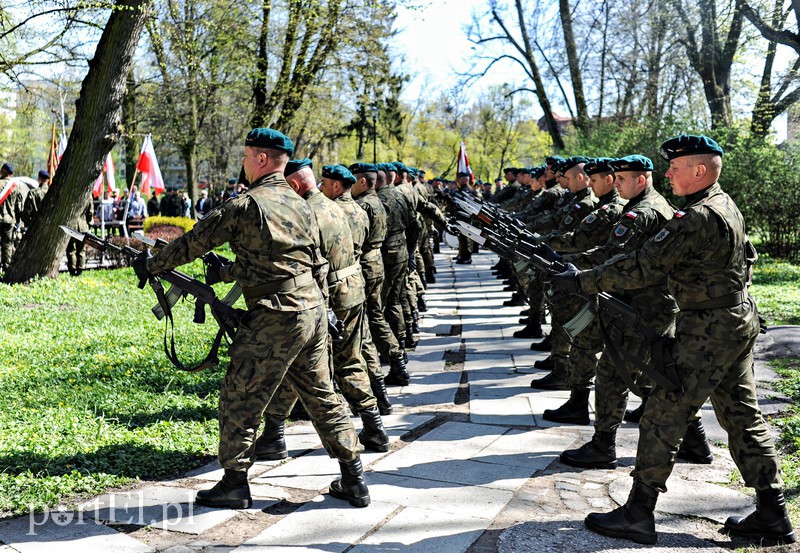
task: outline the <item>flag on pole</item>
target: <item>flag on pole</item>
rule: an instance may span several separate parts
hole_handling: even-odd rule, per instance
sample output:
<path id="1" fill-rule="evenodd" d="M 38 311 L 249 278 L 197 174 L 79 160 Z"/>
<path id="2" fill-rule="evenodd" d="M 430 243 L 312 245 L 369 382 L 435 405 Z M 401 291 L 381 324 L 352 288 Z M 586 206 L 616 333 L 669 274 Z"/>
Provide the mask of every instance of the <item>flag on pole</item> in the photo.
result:
<path id="1" fill-rule="evenodd" d="M 155 193 L 159 194 L 164 192 L 165 186 L 158 162 L 152 142 L 151 135 L 148 134 L 144 139 L 139 159 L 136 166 L 136 170 L 142 174 L 141 187 L 142 194 L 150 195 L 151 187 Z"/>
<path id="2" fill-rule="evenodd" d="M 93 186 L 93 197 L 96 198 L 103 194 L 103 182 L 105 179 L 106 185 L 106 191 L 110 193 L 117 190 L 115 182 L 115 167 L 109 151 L 103 167 L 103 170 L 96 180 Z"/>
<path id="3" fill-rule="evenodd" d="M 474 182 L 474 175 L 470 167 L 466 149 L 465 141 L 462 140 L 458 154 L 457 173 L 469 173 L 470 177 L 470 182 Z"/>
<path id="4" fill-rule="evenodd" d="M 58 152 L 58 145 L 56 141 L 56 124 L 53 120 L 51 132 L 51 143 L 48 157 L 47 170 L 50 175 L 51 181 L 52 184 L 60 159 L 60 156 Z"/>

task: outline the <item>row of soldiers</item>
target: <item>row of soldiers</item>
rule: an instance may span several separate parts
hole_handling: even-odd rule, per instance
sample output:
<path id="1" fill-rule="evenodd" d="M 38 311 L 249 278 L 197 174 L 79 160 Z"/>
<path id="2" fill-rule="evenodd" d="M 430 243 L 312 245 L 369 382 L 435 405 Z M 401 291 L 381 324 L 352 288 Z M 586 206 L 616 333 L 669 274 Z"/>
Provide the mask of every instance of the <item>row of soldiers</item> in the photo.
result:
<path id="1" fill-rule="evenodd" d="M 706 136 L 682 135 L 663 143 L 660 153 L 670 165 L 667 175 L 675 195 L 686 199 L 685 206 L 677 211 L 653 186 L 653 160 L 637 154 L 620 158 L 548 157 L 545 164 L 531 169 L 505 171 L 511 185 L 490 200 L 537 238 L 536 254 L 549 262 L 566 263 L 567 270 L 556 275 L 542 274 L 523 259 L 506 259 L 493 268 L 498 276 L 508 278 L 516 293 L 506 305 L 529 305 L 519 337 L 541 338 L 546 304 L 553 324 L 549 337 L 531 346 L 551 354 L 537 365 L 551 370 L 545 377 L 532 380 L 532 388 L 570 390 L 570 398 L 561 407 L 543 412 L 548 421 L 589 424 L 588 400 L 592 379 L 595 387 L 595 432 L 588 444 L 561 453 L 562 462 L 580 468 L 616 468 L 615 438 L 631 390 L 642 397 L 643 408 L 626 416 L 641 423 L 633 487 L 626 504 L 610 513 L 591 513 L 584 522 L 593 531 L 642 543 L 656 543 L 653 513 L 658 495 L 664 491 L 676 457 L 705 465 L 713 460 L 700 420 L 699 409 L 709 396 L 721 425 L 729 433 L 729 450 L 747 485 L 756 489 L 758 508 L 748 517 L 729 517 L 724 530 L 749 539 L 793 543 L 795 536 L 785 508 L 776 450 L 755 398 L 752 349 L 760 327 L 755 303 L 747 292 L 755 251 L 747 238 L 742 214 L 717 182 L 722 166 L 722 147 Z M 588 299 L 591 307 L 600 292 L 610 292 L 634 309 L 637 321 L 612 337 L 601 308 L 588 324 L 579 316 Z"/>
<path id="2" fill-rule="evenodd" d="M 288 456 L 284 433 L 286 419 L 297 400 L 303 405 L 330 456 L 339 460 L 341 478 L 331 483 L 330 494 L 361 508 L 371 502 L 360 458 L 361 450 L 387 451 L 390 443 L 380 416 L 393 412 L 385 385 L 408 385 L 407 350 L 416 346 L 414 335 L 418 330 L 414 312 L 425 309 L 422 294 L 426 282 L 435 281 L 428 226 L 447 224 L 442 214 L 430 200 L 423 173 L 399 163 L 323 165 L 319 187 L 310 158 L 290 160 L 295 148 L 290 138 L 273 129 L 255 128 L 246 136 L 243 163 L 249 190 L 215 208 L 183 236 L 171 242 L 151 258 L 144 254 L 133 263 L 138 277 L 145 278 L 184 264 L 229 241 L 235 261 L 209 267 L 206 282 L 238 282 L 248 307 L 229 348 L 230 364 L 221 386 L 219 461 L 225 472 L 217 486 L 197 493 L 197 504 L 213 507 L 246 508 L 252 503 L 246 472 L 256 460 L 282 459 Z M 363 421 L 363 430 L 357 435 L 344 405 L 334 389 L 334 380 L 350 409 Z M 381 359 L 389 364 L 389 374 L 384 376 Z"/>

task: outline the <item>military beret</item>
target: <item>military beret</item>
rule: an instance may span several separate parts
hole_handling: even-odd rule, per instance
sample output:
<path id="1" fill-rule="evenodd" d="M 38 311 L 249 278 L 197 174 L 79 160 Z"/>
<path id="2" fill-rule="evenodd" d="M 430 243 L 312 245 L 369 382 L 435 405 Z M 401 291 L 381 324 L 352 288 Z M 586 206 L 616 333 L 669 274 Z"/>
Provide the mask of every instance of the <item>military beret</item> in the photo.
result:
<path id="1" fill-rule="evenodd" d="M 5 164 L 4 162 L 1 168 L 12 174 L 14 173 L 14 170 L 12 165 L 6 162 Z"/>
<path id="2" fill-rule="evenodd" d="M 351 186 L 356 183 L 356 179 L 350 171 L 343 165 L 338 164 L 336 165 L 324 165 L 322 171 L 322 177 L 340 181 L 346 186 Z"/>
<path id="3" fill-rule="evenodd" d="M 516 172 L 516 168 L 512 167 L 508 167 L 503 169 L 503 172 L 506 173 L 510 172 L 514 173 Z"/>
<path id="4" fill-rule="evenodd" d="M 396 173 L 397 171 L 396 167 L 391 163 L 381 163 L 380 165 L 379 163 L 379 168 L 388 173 L 388 172 L 392 172 Z"/>
<path id="5" fill-rule="evenodd" d="M 395 168 L 397 173 L 402 172 L 409 172 L 409 170 L 407 166 L 401 162 L 400 161 L 396 161 L 391 163 Z"/>
<path id="6" fill-rule="evenodd" d="M 545 170 L 546 166 L 544 165 L 540 165 L 538 166 L 533 168 L 531 172 L 532 176 L 537 179 L 544 175 Z"/>
<path id="7" fill-rule="evenodd" d="M 531 168 L 527 167 L 525 167 L 519 169 L 518 174 L 532 174 L 532 172 Z"/>
<path id="8" fill-rule="evenodd" d="M 585 164 L 590 160 L 583 156 L 574 156 L 568 158 L 559 164 L 559 168 L 560 172 L 564 173 L 580 164 Z"/>
<path id="9" fill-rule="evenodd" d="M 444 182 L 443 179 L 442 179 L 438 177 L 434 177 L 431 181 L 432 182 Z"/>
<path id="10" fill-rule="evenodd" d="M 652 171 L 654 167 L 652 160 L 647 157 L 639 155 L 632 155 L 616 159 L 609 162 L 610 166 L 615 172 L 634 171 Z"/>
<path id="11" fill-rule="evenodd" d="M 547 165 L 556 165 L 566 160 L 563 157 L 559 156 L 547 156 L 545 160 Z"/>
<path id="12" fill-rule="evenodd" d="M 614 160 L 613 158 L 601 157 L 599 158 L 595 158 L 589 161 L 584 167 L 584 172 L 589 175 L 612 172 L 614 170 L 611 165 Z"/>
<path id="13" fill-rule="evenodd" d="M 668 161 L 680 157 L 690 155 L 707 154 L 723 156 L 723 151 L 716 141 L 704 135 L 681 135 L 664 142 L 661 146 L 659 152 L 662 157 Z"/>
<path id="14" fill-rule="evenodd" d="M 353 174 L 360 173 L 377 173 L 378 168 L 375 164 L 371 164 L 358 162 L 350 165 L 349 169 Z"/>
<path id="15" fill-rule="evenodd" d="M 291 175 L 304 168 L 309 167 L 313 168 L 313 161 L 309 158 L 303 158 L 301 159 L 291 160 L 288 162 L 284 171 L 284 175 L 287 176 Z"/>
<path id="16" fill-rule="evenodd" d="M 50 173 L 45 170 L 40 170 L 38 174 L 38 177 L 42 179 L 49 180 L 50 178 Z"/>
<path id="17" fill-rule="evenodd" d="M 291 156 L 294 152 L 294 145 L 291 139 L 290 139 L 282 133 L 276 130 L 268 128 L 255 128 L 248 132 L 245 142 L 245 146 L 282 150 Z"/>
<path id="18" fill-rule="evenodd" d="M 237 183 L 237 179 L 235 178 L 231 178 L 228 180 L 228 184 L 235 184 Z"/>
<path id="19" fill-rule="evenodd" d="M 471 175 L 471 173 L 467 172 L 457 172 L 457 177 L 470 177 Z"/>

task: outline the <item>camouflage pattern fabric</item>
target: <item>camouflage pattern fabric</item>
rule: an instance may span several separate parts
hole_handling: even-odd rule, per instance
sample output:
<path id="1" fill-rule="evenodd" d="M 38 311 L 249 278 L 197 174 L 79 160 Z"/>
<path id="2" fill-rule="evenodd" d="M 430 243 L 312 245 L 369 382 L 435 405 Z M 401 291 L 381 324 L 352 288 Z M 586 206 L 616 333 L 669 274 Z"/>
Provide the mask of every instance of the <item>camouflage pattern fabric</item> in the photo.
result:
<path id="1" fill-rule="evenodd" d="M 0 206 L 0 271 L 5 271 L 9 266 L 11 262 L 13 254 L 15 225 L 19 221 L 23 208 L 23 194 L 18 188 L 24 184 L 17 184 L 11 192 Z M 6 186 L 8 179 L 0 179 L 0 191 Z"/>
<path id="2" fill-rule="evenodd" d="M 625 291 L 659 283 L 666 276 L 669 290 L 681 309 L 676 319 L 676 337 L 672 352 L 684 392 L 674 393 L 656 386 L 647 404 L 640 425 L 640 437 L 634 474 L 642 483 L 660 491 L 665 491 L 682 436 L 689 421 L 709 397 L 722 427 L 728 432 L 729 450 L 747 485 L 761 490 L 783 486 L 773 441 L 756 401 L 752 349 L 759 331 L 757 309 L 751 298 L 720 301 L 745 292 L 749 281 L 750 246 L 746 236 L 743 217 L 730 197 L 716 184 L 686 197 L 686 205 L 637 251 L 580 274 L 580 281 L 586 291 Z M 727 306 L 706 308 L 700 303 L 715 300 Z"/>
<path id="3" fill-rule="evenodd" d="M 544 238 L 547 244 L 557 251 L 563 253 L 582 252 L 603 244 L 607 241 L 610 232 L 617 223 L 625 209 L 624 204 L 615 188 L 609 193 L 599 198 L 597 207 L 579 222 L 577 226 L 571 230 L 554 233 Z"/>
<path id="4" fill-rule="evenodd" d="M 66 248 L 67 265 L 69 271 L 84 270 L 86 261 L 85 246 L 83 241 L 70 238 Z M 89 232 L 90 225 L 93 220 L 93 204 L 89 198 L 84 215 L 76 220 L 74 228 L 80 232 Z"/>
<path id="5" fill-rule="evenodd" d="M 42 201 L 49 188 L 48 184 L 29 191 L 24 203 L 23 211 L 21 213 L 21 219 L 25 224 L 26 226 L 30 226 L 31 222 L 35 217 L 39 210 Z"/>
<path id="6" fill-rule="evenodd" d="M 564 200 L 559 208 L 555 210 L 551 210 L 543 214 L 527 225 L 528 229 L 536 232 L 543 233 L 551 232 L 557 230 L 561 232 L 565 232 L 576 228 L 583 218 L 593 211 L 597 203 L 597 200 L 592 193 L 591 188 L 585 188 L 569 196 L 563 196 Z"/>

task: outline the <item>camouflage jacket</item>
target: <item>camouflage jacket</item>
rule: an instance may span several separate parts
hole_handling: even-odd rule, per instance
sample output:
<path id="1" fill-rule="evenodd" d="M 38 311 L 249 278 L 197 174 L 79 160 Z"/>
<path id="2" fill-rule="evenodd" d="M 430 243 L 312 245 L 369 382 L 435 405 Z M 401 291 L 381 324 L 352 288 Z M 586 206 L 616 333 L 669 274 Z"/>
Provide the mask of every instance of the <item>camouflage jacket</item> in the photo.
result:
<path id="1" fill-rule="evenodd" d="M 419 231 L 413 207 L 410 201 L 396 187 L 387 184 L 381 187 L 377 192 L 379 198 L 383 204 L 387 214 L 387 235 L 382 247 L 395 246 L 397 242 L 402 241 L 408 244 L 416 244 Z"/>
<path id="2" fill-rule="evenodd" d="M 353 238 L 348 221 L 348 217 L 336 202 L 329 199 L 318 189 L 314 186 L 303 197 L 311 207 L 319 227 L 322 255 L 329 261 L 329 271 L 327 275 L 329 298 L 329 306 L 336 311 L 347 309 L 359 305 L 365 301 L 364 282 L 361 273 L 361 268 L 355 255 Z"/>
<path id="3" fill-rule="evenodd" d="M 577 227 L 569 231 L 555 233 L 546 237 L 546 242 L 558 252 L 582 252 L 605 243 L 612 228 L 619 220 L 626 206 L 614 187 L 612 190 L 598 200 L 598 207 L 581 220 Z"/>
<path id="4" fill-rule="evenodd" d="M 584 217 L 588 215 L 595 207 L 597 200 L 592 193 L 591 188 L 585 188 L 574 194 L 563 195 L 556 204 L 556 209 L 544 213 L 526 226 L 529 230 L 546 233 L 558 230 L 563 232 L 574 229 Z"/>
<path id="5" fill-rule="evenodd" d="M 38 212 L 43 199 L 49 188 L 49 186 L 45 185 L 35 189 L 30 190 L 26 199 L 25 198 L 24 207 L 21 215 L 21 219 L 28 227 Z"/>
<path id="6" fill-rule="evenodd" d="M 501 190 L 495 193 L 491 201 L 499 206 L 500 206 L 505 202 L 509 200 L 521 189 L 520 185 L 515 182 L 514 183 L 508 184 Z"/>
<path id="7" fill-rule="evenodd" d="M 20 187 L 25 186 L 24 184 L 16 183 L 0 206 L 0 223 L 8 225 L 14 225 L 19 221 L 24 205 L 24 197 Z M 0 179 L 0 193 L 4 190 L 10 179 Z"/>
<path id="8" fill-rule="evenodd" d="M 758 318 L 755 305 L 746 293 L 751 263 L 755 257 L 755 251 L 746 236 L 744 219 L 732 199 L 716 184 L 686 197 L 686 205 L 639 249 L 623 257 L 616 257 L 595 269 L 581 273 L 580 280 L 585 290 L 623 291 L 656 283 L 666 278 L 668 288 L 680 308 L 677 320 L 677 333 L 731 341 L 751 338 L 759 332 Z"/>
<path id="9" fill-rule="evenodd" d="M 354 200 L 350 191 L 348 190 L 335 199 L 335 203 L 339 206 L 344 213 L 348 222 L 353 240 L 354 252 L 356 258 L 356 262 L 360 262 L 365 242 L 369 232 L 370 222 L 367 214 Z"/>
<path id="10" fill-rule="evenodd" d="M 261 177 L 254 182 L 248 192 L 231 199 L 210 212 L 189 231 L 166 246 L 147 263 L 148 271 L 155 273 L 171 269 L 189 262 L 216 247 L 228 242 L 237 259 L 226 276 L 239 283 L 245 291 L 247 304 L 251 309 L 258 305 L 281 311 L 300 311 L 317 307 L 324 302 L 321 286 L 325 286 L 327 263 L 319 251 L 319 229 L 309 205 L 288 186 L 281 173 L 272 173 Z M 272 293 L 250 295 L 247 291 L 263 285 L 276 285 L 309 272 L 316 278 L 294 287 Z"/>
<path id="11" fill-rule="evenodd" d="M 368 258 L 373 258 L 376 254 L 370 254 L 370 252 L 379 251 L 387 235 L 387 213 L 377 194 L 374 190 L 368 190 L 355 198 L 356 203 L 366 212 L 369 220 L 369 231 L 362 250 L 362 264 Z"/>

